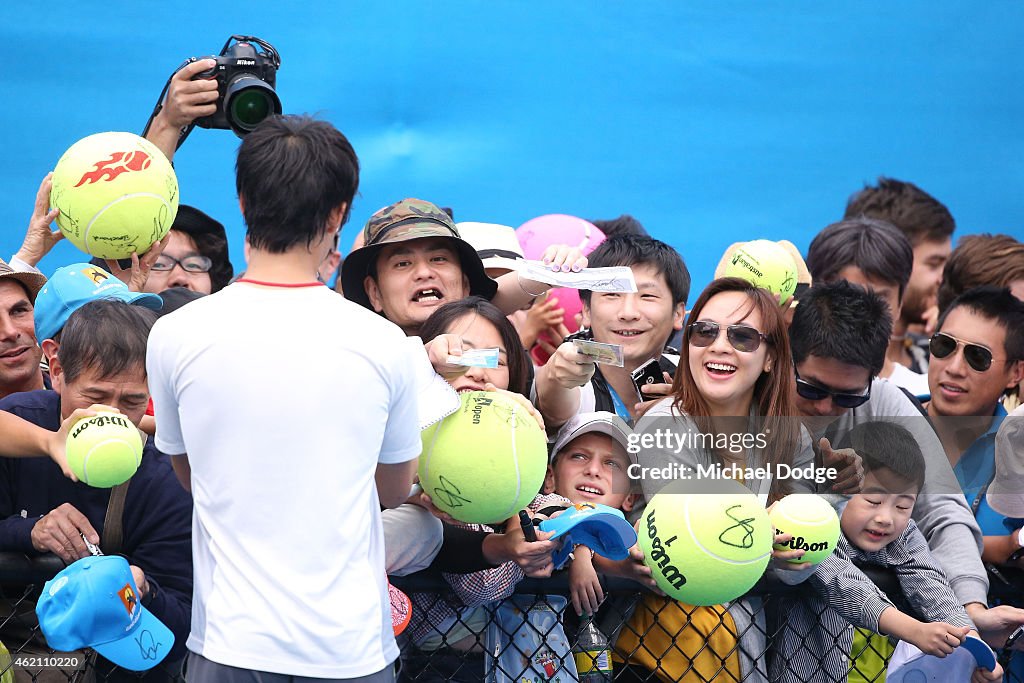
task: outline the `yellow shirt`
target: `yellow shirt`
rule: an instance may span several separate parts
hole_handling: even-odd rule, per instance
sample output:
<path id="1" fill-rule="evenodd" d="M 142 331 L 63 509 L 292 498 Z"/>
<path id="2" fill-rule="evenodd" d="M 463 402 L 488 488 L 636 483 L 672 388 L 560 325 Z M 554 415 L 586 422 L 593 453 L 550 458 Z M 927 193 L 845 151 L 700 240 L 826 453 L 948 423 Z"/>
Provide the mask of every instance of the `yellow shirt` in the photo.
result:
<path id="1" fill-rule="evenodd" d="M 711 681 L 732 682 L 741 680 L 737 630 L 733 618 L 723 606 L 699 607 L 648 593 L 621 632 L 615 647 L 617 655 L 631 664 L 636 664 L 654 672 L 662 681 Z"/>

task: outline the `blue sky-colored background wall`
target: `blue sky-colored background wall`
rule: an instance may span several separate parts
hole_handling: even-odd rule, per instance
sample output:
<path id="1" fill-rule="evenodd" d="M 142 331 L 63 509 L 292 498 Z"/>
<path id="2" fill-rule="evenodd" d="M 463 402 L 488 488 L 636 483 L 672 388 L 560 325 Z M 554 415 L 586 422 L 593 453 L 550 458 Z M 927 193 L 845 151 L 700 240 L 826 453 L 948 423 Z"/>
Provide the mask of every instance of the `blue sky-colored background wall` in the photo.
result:
<path id="1" fill-rule="evenodd" d="M 789 237 L 803 250 L 818 230 L 841 217 L 847 196 L 881 174 L 914 181 L 950 206 L 959 232 L 1005 232 L 1024 238 L 1024 58 L 1024 4 L 908 1 L 897 3 L 613 2 L 347 2 L 175 4 L 121 1 L 4 5 L 0 10 L 0 37 L 5 63 L 0 75 L 0 217 L 0 255 L 5 258 L 18 248 L 39 181 L 72 142 L 95 131 L 141 130 L 166 77 L 187 56 L 216 53 L 231 33 L 257 35 L 276 45 L 283 59 L 277 87 L 288 113 L 310 112 L 330 120 L 351 138 L 363 165 L 361 190 L 342 238 L 347 245 L 373 210 L 407 195 L 454 207 L 457 219 L 501 222 L 516 226 L 536 215 L 558 212 L 598 219 L 630 213 L 682 252 L 694 276 L 694 300 L 728 243 L 741 239 Z M 226 223 L 236 267 L 242 267 L 242 224 L 234 195 L 233 160 L 238 141 L 231 132 L 197 129 L 175 158 L 183 198 Z M 72 246 L 63 244 L 41 264 L 45 273 L 79 258 Z"/>

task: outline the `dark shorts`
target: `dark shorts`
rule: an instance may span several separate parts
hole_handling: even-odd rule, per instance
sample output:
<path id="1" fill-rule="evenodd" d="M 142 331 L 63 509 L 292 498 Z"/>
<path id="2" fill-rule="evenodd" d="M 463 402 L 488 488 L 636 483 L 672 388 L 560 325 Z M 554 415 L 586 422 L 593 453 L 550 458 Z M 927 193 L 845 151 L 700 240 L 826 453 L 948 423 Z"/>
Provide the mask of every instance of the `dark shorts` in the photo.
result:
<path id="1" fill-rule="evenodd" d="M 390 665 L 373 674 L 355 678 L 335 679 L 315 678 L 254 671 L 215 663 L 195 653 L 190 652 L 187 659 L 186 680 L 190 683 L 330 683 L 334 682 L 371 683 L 395 683 L 394 667 Z"/>

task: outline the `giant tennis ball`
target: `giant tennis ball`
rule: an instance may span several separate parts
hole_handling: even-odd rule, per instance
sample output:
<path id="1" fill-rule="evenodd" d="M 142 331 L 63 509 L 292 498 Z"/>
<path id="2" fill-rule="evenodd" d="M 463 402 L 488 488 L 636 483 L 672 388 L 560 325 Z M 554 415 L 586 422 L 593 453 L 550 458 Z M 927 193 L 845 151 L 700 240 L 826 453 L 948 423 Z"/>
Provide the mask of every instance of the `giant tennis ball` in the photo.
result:
<path id="1" fill-rule="evenodd" d="M 834 552 L 840 533 L 840 522 L 834 509 L 825 499 L 813 494 L 791 494 L 776 503 L 769 514 L 770 520 L 779 534 L 786 533 L 792 535 L 793 539 L 787 543 L 773 545 L 777 550 L 805 550 L 803 558 L 789 561 L 795 563 L 809 562 L 816 565 Z"/>
<path id="2" fill-rule="evenodd" d="M 83 418 L 72 425 L 66 441 L 66 456 L 70 467 L 80 481 L 99 488 L 109 488 L 127 481 L 137 470 L 141 462 L 143 446 L 138 429 L 126 416 L 114 412 L 101 412 L 96 415 Z"/>
<path id="3" fill-rule="evenodd" d="M 93 256 L 108 259 L 128 258 L 133 251 L 142 254 L 167 233 L 177 213 L 179 199 L 178 184 L 173 168 L 162 152 L 150 142 L 132 133 L 109 132 L 90 135 L 72 145 L 59 160 L 53 172 L 50 205 L 60 211 L 56 221 L 62 233 L 78 248 Z"/>
<path id="4" fill-rule="evenodd" d="M 639 524 L 639 544 L 658 587 L 670 597 L 694 605 L 711 606 L 734 600 L 749 591 L 764 573 L 772 553 L 773 533 L 767 512 L 754 494 L 737 482 L 719 480 L 714 482 L 715 493 L 697 493 L 692 485 L 666 488 L 654 496 L 648 504 Z"/>
<path id="5" fill-rule="evenodd" d="M 459 521 L 470 523 L 491 524 L 505 521 L 529 504 L 542 487 L 547 465 L 546 438 L 538 423 L 520 403 L 497 392 L 476 391 L 460 393 L 461 405 L 458 411 L 422 432 L 423 449 L 419 461 L 420 484 L 436 506 Z"/>
<path id="6" fill-rule="evenodd" d="M 13 666 L 12 658 L 7 648 L 4 643 L 0 642 L 0 669 L 3 673 L 0 676 L 0 683 L 14 683 Z"/>
<path id="7" fill-rule="evenodd" d="M 738 277 L 748 281 L 760 288 L 766 289 L 778 298 L 780 304 L 790 299 L 795 291 L 797 282 L 797 269 L 792 257 L 781 245 L 769 240 L 754 240 L 740 245 L 733 253 L 722 274 L 723 277 Z"/>

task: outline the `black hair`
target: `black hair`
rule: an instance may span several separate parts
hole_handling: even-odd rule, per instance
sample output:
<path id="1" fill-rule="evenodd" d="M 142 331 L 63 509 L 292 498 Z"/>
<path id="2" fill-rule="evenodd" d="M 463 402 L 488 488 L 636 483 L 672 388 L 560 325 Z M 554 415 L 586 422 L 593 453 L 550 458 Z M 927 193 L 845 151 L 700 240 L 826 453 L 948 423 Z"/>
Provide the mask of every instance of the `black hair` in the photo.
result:
<path id="1" fill-rule="evenodd" d="M 209 273 L 211 284 L 211 292 L 217 292 L 230 283 L 234 273 L 232 264 L 229 257 L 228 244 L 225 230 L 222 224 L 198 209 L 184 204 L 179 206 L 178 213 L 170 229 L 180 231 L 191 238 L 200 254 L 210 259 L 212 263 Z"/>
<path id="2" fill-rule="evenodd" d="M 425 343 L 446 332 L 450 325 L 467 314 L 475 313 L 493 324 L 497 329 L 506 351 L 509 375 L 509 391 L 525 395 L 528 390 L 529 372 L 527 356 L 517 332 L 506 316 L 495 306 L 484 298 L 477 296 L 473 296 L 447 303 L 435 310 L 419 329 L 419 336 Z"/>
<path id="3" fill-rule="evenodd" d="M 628 214 L 623 214 L 614 219 L 604 220 L 590 220 L 592 224 L 603 232 L 606 238 L 610 238 L 625 235 L 630 235 L 648 238 L 649 234 L 641 223 L 634 217 Z"/>
<path id="4" fill-rule="evenodd" d="M 968 290 L 954 299 L 939 317 L 936 330 L 941 332 L 945 322 L 951 312 L 957 308 L 963 307 L 980 316 L 994 321 L 1005 330 L 1004 352 L 1008 362 L 1024 360 L 1024 303 L 1012 295 L 1009 289 L 989 286 L 983 286 Z"/>
<path id="5" fill-rule="evenodd" d="M 886 302 L 878 294 L 843 280 L 825 284 L 814 284 L 801 298 L 794 312 L 789 334 L 794 364 L 800 364 L 810 356 L 834 359 L 844 363 L 868 369 L 874 378 L 882 369 L 892 328 L 892 315 Z"/>
<path id="6" fill-rule="evenodd" d="M 281 254 L 302 242 L 309 246 L 325 232 L 330 213 L 343 204 L 346 208 L 341 224 L 347 220 L 358 185 L 359 168 L 356 154 L 347 138 L 331 124 L 304 116 L 269 116 L 242 140 L 236 163 L 236 188 L 244 206 L 243 214 L 247 225 L 247 236 L 251 247 Z"/>
<path id="7" fill-rule="evenodd" d="M 816 235 L 808 249 L 806 264 L 814 283 L 835 281 L 839 276 L 839 272 L 849 266 L 857 266 L 867 277 L 898 284 L 898 297 L 901 302 L 913 268 L 913 249 L 907 237 L 891 224 L 884 221 L 862 217 L 857 217 L 829 225 Z"/>
<path id="8" fill-rule="evenodd" d="M 72 313 L 62 329 L 58 356 L 63 370 L 65 382 L 72 382 L 88 368 L 96 370 L 101 378 L 111 378 L 130 370 L 138 369 L 144 378 L 146 374 L 146 352 L 148 335 L 157 317 L 156 312 L 115 299 L 98 299 L 85 304 Z"/>
<path id="9" fill-rule="evenodd" d="M 198 253 L 211 260 L 211 267 L 208 272 L 211 283 L 211 292 L 216 292 L 229 284 L 234 276 L 233 266 L 230 260 L 226 233 L 222 224 L 198 209 L 181 203 L 178 208 L 178 212 L 169 230 L 176 230 L 188 236 L 195 243 Z M 105 259 L 94 257 L 88 263 L 105 270 L 110 269 Z M 119 267 L 126 270 L 131 269 L 132 261 L 128 259 L 117 259 Z"/>
<path id="10" fill-rule="evenodd" d="M 851 196 L 846 207 L 844 218 L 855 218 L 861 216 L 886 221 L 901 230 L 915 246 L 927 240 L 940 242 L 950 238 L 955 229 L 955 222 L 947 207 L 914 184 L 886 177 L 878 177 L 877 186 L 868 186 Z"/>
<path id="11" fill-rule="evenodd" d="M 849 430 L 840 441 L 839 448 L 853 448 L 861 457 L 865 473 L 875 472 L 882 469 L 888 469 L 904 480 L 914 485 L 919 493 L 924 484 L 926 465 L 922 450 L 911 432 L 904 427 L 894 422 L 882 420 L 874 420 L 859 423 Z"/>
<path id="12" fill-rule="evenodd" d="M 659 240 L 649 237 L 633 235 L 620 235 L 615 237 L 611 237 L 600 243 L 588 257 L 589 267 L 604 267 L 646 265 L 654 267 L 665 279 L 672 297 L 673 306 L 686 302 L 690 291 L 691 280 L 689 272 L 680 254 L 671 246 Z M 591 295 L 590 290 L 579 290 L 582 302 L 589 307 Z"/>

